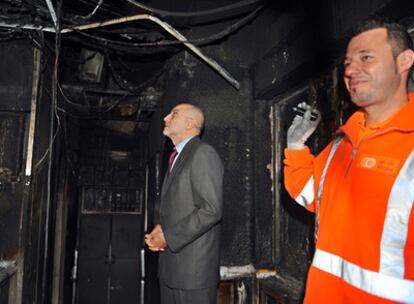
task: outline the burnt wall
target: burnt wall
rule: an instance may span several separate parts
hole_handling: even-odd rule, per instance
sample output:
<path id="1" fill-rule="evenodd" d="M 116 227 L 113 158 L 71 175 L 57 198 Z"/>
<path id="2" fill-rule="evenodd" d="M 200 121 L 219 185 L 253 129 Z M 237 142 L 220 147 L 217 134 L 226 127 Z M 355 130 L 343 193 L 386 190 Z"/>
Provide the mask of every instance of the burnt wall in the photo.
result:
<path id="1" fill-rule="evenodd" d="M 253 138 L 253 142 L 252 157 L 254 161 L 254 205 L 252 217 L 253 217 L 253 238 L 254 250 L 253 263 L 256 269 L 262 268 L 269 269 L 273 269 L 274 257 L 274 238 L 273 234 L 274 220 L 274 208 L 272 192 L 271 168 L 272 164 L 271 124 L 269 118 L 271 110 L 271 102 L 261 101 L 253 101 L 253 128 L 252 132 Z"/>
<path id="2" fill-rule="evenodd" d="M 51 149 L 51 144 L 56 125 L 53 116 L 51 89 L 51 66 L 46 53 L 42 53 L 36 60 L 34 47 L 29 40 L 10 40 L 0 44 L 0 65 L 3 72 L 0 76 L 0 95 L 2 102 L 0 108 L 1 155 L 0 160 L 0 228 L 0 255 L 1 259 L 16 261 L 16 271 L 10 280 L 11 296 L 15 301 L 32 302 L 35 298 L 39 302 L 47 296 L 46 286 L 50 277 L 53 261 L 50 257 L 52 252 L 53 213 L 55 188 L 57 176 L 53 175 L 54 171 L 57 167 L 55 160 L 60 158 L 59 150 Z M 37 83 L 39 90 L 35 95 L 37 107 L 33 149 L 32 170 L 30 175 L 26 176 L 26 160 L 30 152 L 28 148 L 30 114 L 32 98 L 33 83 Z M 39 73 L 35 75 L 35 63 L 39 62 Z M 47 150 L 58 157 L 49 159 Z M 59 146 L 59 138 L 54 142 Z"/>
<path id="3" fill-rule="evenodd" d="M 18 292 L 22 292 L 22 301 L 44 302 L 51 294 L 51 281 L 53 266 L 54 220 L 57 205 L 56 201 L 60 175 L 58 173 L 59 163 L 62 159 L 62 150 L 64 146 L 61 141 L 59 134 L 54 138 L 55 133 L 61 131 L 57 123 L 53 100 L 52 78 L 53 70 L 53 55 L 47 51 L 42 51 L 40 60 L 40 74 L 35 76 L 33 67 L 27 67 L 25 73 L 38 77 L 38 92 L 36 98 L 36 122 L 34 128 L 34 139 L 32 169 L 31 175 L 27 177 L 28 193 L 26 216 L 23 220 L 22 242 L 25 248 L 21 249 L 24 256 L 24 265 L 20 266 L 23 271 L 23 283 Z"/>
<path id="4" fill-rule="evenodd" d="M 11 281 L 3 281 L 7 288 L 16 286 L 17 279 L 22 277 L 25 230 L 30 187 L 24 174 L 27 149 L 27 140 L 31 93 L 32 89 L 33 49 L 28 41 L 20 40 L 1 42 L 0 47 L 0 65 L 2 73 L 0 75 L 0 97 L 1 101 L 0 112 L 0 138 L 1 143 L 0 166 L 0 259 L 14 261 L 16 265 L 16 272 L 12 272 Z M 0 272 L 5 272 L 2 268 Z"/>
<path id="5" fill-rule="evenodd" d="M 2 72 L 0 75 L 0 97 L 1 101 L 0 110 L 0 138 L 1 143 L 0 164 L 0 253 L 1 259 L 16 259 L 19 249 L 19 219 L 23 206 L 23 190 L 25 187 L 22 179 L 24 174 L 25 148 L 24 140 L 27 130 L 30 107 L 30 101 L 32 82 L 33 50 L 27 42 L 23 41 L 15 41 L 11 43 L 4 42 L 0 44 L 0 65 Z"/>

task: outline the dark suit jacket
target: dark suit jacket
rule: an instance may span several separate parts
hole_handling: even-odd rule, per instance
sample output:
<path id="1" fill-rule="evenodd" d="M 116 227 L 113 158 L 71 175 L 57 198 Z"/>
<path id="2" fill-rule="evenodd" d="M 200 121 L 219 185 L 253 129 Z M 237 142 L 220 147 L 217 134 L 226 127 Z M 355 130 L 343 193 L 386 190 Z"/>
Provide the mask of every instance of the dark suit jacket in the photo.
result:
<path id="1" fill-rule="evenodd" d="M 214 148 L 195 137 L 190 140 L 178 156 L 172 170 L 165 178 L 162 188 L 160 210 L 160 221 L 167 243 L 167 248 L 159 254 L 159 276 L 163 283 L 172 288 L 185 289 L 199 289 L 214 286 L 219 282 L 219 261 L 220 223 L 222 215 L 222 189 L 223 167 L 220 159 Z"/>

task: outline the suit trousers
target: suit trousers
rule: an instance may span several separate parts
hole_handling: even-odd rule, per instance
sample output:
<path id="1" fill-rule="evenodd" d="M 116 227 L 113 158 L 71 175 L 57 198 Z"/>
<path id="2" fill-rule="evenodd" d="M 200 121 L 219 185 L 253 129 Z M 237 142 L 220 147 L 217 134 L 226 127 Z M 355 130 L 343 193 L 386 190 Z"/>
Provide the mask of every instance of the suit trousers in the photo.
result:
<path id="1" fill-rule="evenodd" d="M 217 304 L 217 286 L 209 287 L 211 288 L 188 290 L 171 288 L 166 285 L 160 281 L 160 288 L 161 304 Z"/>

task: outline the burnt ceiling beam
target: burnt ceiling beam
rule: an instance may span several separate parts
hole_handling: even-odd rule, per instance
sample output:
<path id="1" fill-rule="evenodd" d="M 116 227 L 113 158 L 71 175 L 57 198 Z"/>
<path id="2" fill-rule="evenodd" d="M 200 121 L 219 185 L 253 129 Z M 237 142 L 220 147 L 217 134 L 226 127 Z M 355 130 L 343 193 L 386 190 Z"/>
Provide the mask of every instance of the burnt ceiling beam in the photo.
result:
<path id="1" fill-rule="evenodd" d="M 93 88 L 86 88 L 81 86 L 61 84 L 64 93 L 59 102 L 59 110 L 69 116 L 85 119 L 112 120 L 144 122 L 148 122 L 150 118 L 157 108 L 158 101 L 162 94 L 157 91 L 153 91 L 143 92 L 138 95 L 130 95 L 127 91 L 117 90 L 109 90 Z"/>
<path id="2" fill-rule="evenodd" d="M 203 54 L 199 48 L 190 42 L 178 31 L 172 27 L 172 26 L 156 17 L 146 14 L 123 17 L 102 22 L 97 22 L 63 29 L 59 31 L 62 34 L 92 29 L 112 25 L 133 21 L 142 20 L 148 20 L 157 24 L 174 37 L 181 42 L 190 50 L 220 75 L 235 88 L 238 90 L 240 89 L 240 84 L 226 69 L 221 66 L 213 59 Z M 24 25 L 26 26 L 20 26 L 20 28 L 36 29 L 48 32 L 56 32 L 56 29 L 51 27 L 45 28 L 38 26 Z M 10 25 L 4 22 L 0 22 L 0 26 L 19 27 L 15 25 Z"/>
<path id="3" fill-rule="evenodd" d="M 156 17 L 146 14 L 142 14 L 138 15 L 119 18 L 103 22 L 98 22 L 90 24 L 78 26 L 71 28 L 62 29 L 61 34 L 72 32 L 75 30 L 79 31 L 111 25 L 127 22 L 139 20 L 149 20 L 157 24 L 170 34 L 180 41 L 189 49 L 206 63 L 218 73 L 235 88 L 238 90 L 240 89 L 240 83 L 233 77 L 230 74 L 226 69 L 222 67 L 213 59 L 203 54 L 200 49 L 191 43 L 178 31 L 172 27 L 172 26 Z"/>
<path id="4" fill-rule="evenodd" d="M 265 1 L 261 0 L 244 0 L 231 4 L 211 9 L 189 12 L 168 11 L 151 7 L 134 0 L 125 0 L 130 4 L 143 10 L 149 13 L 162 18 L 175 25 L 185 26 L 215 22 L 236 16 L 248 13 L 250 12 L 259 6 Z"/>
<path id="5" fill-rule="evenodd" d="M 62 88 L 66 90 L 81 93 L 93 93 L 97 94 L 108 95 L 123 96 L 129 94 L 129 92 L 125 90 L 102 89 L 95 88 L 82 86 L 63 84 L 62 83 Z"/>
<path id="6" fill-rule="evenodd" d="M 58 20 L 57 15 L 54 8 L 52 3 L 51 0 L 46 0 L 47 5 L 50 12 L 51 17 L 53 21 L 55 28 L 58 28 Z"/>

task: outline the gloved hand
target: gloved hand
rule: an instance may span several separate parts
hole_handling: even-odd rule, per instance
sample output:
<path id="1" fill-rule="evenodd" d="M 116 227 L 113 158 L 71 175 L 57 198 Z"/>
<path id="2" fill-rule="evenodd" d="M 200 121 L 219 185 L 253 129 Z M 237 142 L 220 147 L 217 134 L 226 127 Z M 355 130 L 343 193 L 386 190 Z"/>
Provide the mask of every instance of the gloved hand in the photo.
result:
<path id="1" fill-rule="evenodd" d="M 306 141 L 312 134 L 315 130 L 320 121 L 321 117 L 320 112 L 304 102 L 302 102 L 296 107 L 303 109 L 305 113 L 303 115 L 297 114 L 294 118 L 292 123 L 287 132 L 287 148 L 290 150 L 299 150 L 304 149 L 304 145 Z"/>

